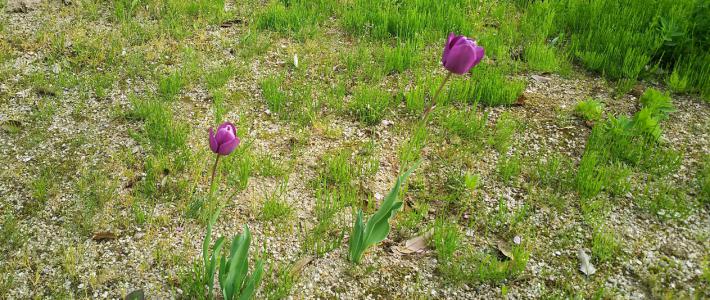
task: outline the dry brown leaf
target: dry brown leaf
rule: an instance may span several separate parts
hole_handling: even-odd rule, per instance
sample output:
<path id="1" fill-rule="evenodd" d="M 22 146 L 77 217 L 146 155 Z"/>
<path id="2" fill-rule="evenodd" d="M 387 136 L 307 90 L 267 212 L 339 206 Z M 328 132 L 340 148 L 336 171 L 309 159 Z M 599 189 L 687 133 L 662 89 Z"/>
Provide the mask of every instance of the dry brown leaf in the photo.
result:
<path id="1" fill-rule="evenodd" d="M 93 234 L 92 239 L 93 240 L 98 242 L 112 240 L 116 239 L 117 237 L 114 233 L 107 231 L 100 231 L 102 232 L 97 232 Z"/>
<path id="2" fill-rule="evenodd" d="M 392 247 L 393 251 L 401 255 L 405 255 L 422 252 L 427 249 L 428 241 L 433 234 L 433 230 L 429 230 L 423 234 L 408 240 L 401 246 L 397 245 Z"/>
<path id="3" fill-rule="evenodd" d="M 513 259 L 513 257 L 510 245 L 506 242 L 502 240 L 498 240 L 496 244 L 496 248 L 506 257 L 509 259 Z"/>
<path id="4" fill-rule="evenodd" d="M 596 273 L 596 269 L 592 263 L 591 264 L 591 259 L 589 255 L 586 254 L 585 250 L 579 248 L 578 253 L 578 258 L 580 261 L 580 266 L 579 270 L 583 273 L 588 276 L 592 275 Z"/>
<path id="5" fill-rule="evenodd" d="M 302 272 L 306 265 L 308 265 L 314 258 L 311 256 L 305 256 L 307 257 L 303 257 L 294 263 L 294 264 L 291 268 L 290 272 L 290 276 L 293 278 L 298 276 Z"/>

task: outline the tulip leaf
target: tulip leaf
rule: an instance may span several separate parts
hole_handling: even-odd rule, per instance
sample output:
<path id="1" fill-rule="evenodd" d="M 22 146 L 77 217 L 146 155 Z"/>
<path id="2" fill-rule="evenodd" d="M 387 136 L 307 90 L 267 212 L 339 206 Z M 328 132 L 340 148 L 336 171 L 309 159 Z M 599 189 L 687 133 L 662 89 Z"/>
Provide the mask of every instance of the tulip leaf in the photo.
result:
<path id="1" fill-rule="evenodd" d="M 259 261 L 251 275 L 248 274 L 248 254 L 251 238 L 251 234 L 248 227 L 245 225 L 243 233 L 234 237 L 230 249 L 230 254 L 228 258 L 222 257 L 220 260 L 219 280 L 222 291 L 223 298 L 227 300 L 240 299 L 250 299 L 253 295 L 261 280 L 263 272 L 263 263 Z"/>
<path id="2" fill-rule="evenodd" d="M 363 228 L 362 210 L 359 210 L 351 235 L 349 245 L 349 260 L 355 263 L 359 263 L 363 254 L 367 248 L 380 242 L 386 238 L 390 230 L 389 221 L 396 211 L 401 208 L 402 202 L 398 199 L 401 187 L 416 168 L 420 162 L 417 162 L 408 170 L 398 178 L 394 186 L 383 202 L 378 211 L 369 218 L 365 226 Z"/>
<path id="3" fill-rule="evenodd" d="M 364 229 L 363 220 L 362 210 L 359 210 L 356 219 L 350 239 L 349 244 L 350 253 L 349 256 L 350 261 L 359 262 L 359 259 L 363 250 L 361 250 L 363 242 L 363 233 Z"/>
<path id="4" fill-rule="evenodd" d="M 211 298 L 213 292 L 214 286 L 214 278 L 215 270 L 224 241 L 224 237 L 219 237 L 215 243 L 211 256 L 209 253 L 209 249 L 211 241 L 211 235 L 213 226 L 216 222 L 218 216 L 219 216 L 220 211 L 219 208 L 211 218 L 209 222 L 207 227 L 207 231 L 203 243 L 203 260 L 205 271 L 203 279 L 204 283 L 208 288 L 208 294 Z"/>
<path id="5" fill-rule="evenodd" d="M 255 270 L 252 274 L 248 279 L 243 289 L 239 298 L 241 300 L 246 300 L 251 299 L 255 292 L 256 288 L 261 280 L 263 273 L 263 261 L 259 260 L 256 264 Z"/>

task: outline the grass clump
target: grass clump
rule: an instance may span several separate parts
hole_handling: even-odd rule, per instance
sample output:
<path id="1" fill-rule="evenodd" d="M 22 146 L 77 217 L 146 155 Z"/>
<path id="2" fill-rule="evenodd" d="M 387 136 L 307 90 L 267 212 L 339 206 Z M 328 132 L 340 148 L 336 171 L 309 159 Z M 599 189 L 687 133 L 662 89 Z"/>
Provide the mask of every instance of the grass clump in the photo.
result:
<path id="1" fill-rule="evenodd" d="M 474 142 L 482 140 L 486 133 L 486 124 L 488 120 L 488 113 L 480 114 L 474 109 L 470 110 L 460 110 L 452 109 L 445 115 L 442 121 L 444 127 L 450 132 L 468 141 Z"/>
<path id="2" fill-rule="evenodd" d="M 283 112 L 286 107 L 286 102 L 287 98 L 285 93 L 282 91 L 281 87 L 283 83 L 283 79 L 279 77 L 272 76 L 262 81 L 260 85 L 264 99 L 266 100 L 267 106 L 272 112 L 279 114 Z"/>
<path id="3" fill-rule="evenodd" d="M 601 262 L 606 262 L 611 260 L 619 254 L 620 248 L 620 242 L 616 235 L 612 232 L 607 229 L 601 228 L 597 228 L 594 232 L 592 238 L 592 256 Z"/>
<path id="4" fill-rule="evenodd" d="M 386 44 L 383 48 L 384 71 L 389 74 L 400 73 L 412 67 L 412 66 L 417 60 L 419 49 L 416 44 L 410 43 L 400 43 L 395 47 L 391 47 Z"/>
<path id="5" fill-rule="evenodd" d="M 601 120 L 603 115 L 604 106 L 599 100 L 589 99 L 584 101 L 580 101 L 575 107 L 574 113 L 586 121 L 590 121 L 595 122 Z"/>
<path id="6" fill-rule="evenodd" d="M 692 207 L 684 188 L 674 185 L 670 182 L 662 181 L 658 181 L 649 184 L 646 188 L 643 195 L 639 199 L 640 206 L 655 215 L 662 219 L 681 219 L 685 217 L 689 214 Z"/>
<path id="7" fill-rule="evenodd" d="M 128 117 L 144 121 L 144 136 L 154 149 L 160 151 L 173 151 L 183 149 L 186 145 L 187 137 L 189 130 L 186 124 L 175 121 L 172 112 L 169 107 L 160 101 L 152 99 L 141 99 L 131 98 L 133 108 Z"/>
<path id="8" fill-rule="evenodd" d="M 673 70 L 669 75 L 674 82 L 685 89 L 691 84 L 694 89 L 707 92 L 709 68 L 701 62 L 709 55 L 702 49 L 707 49 L 708 39 L 702 35 L 708 30 L 701 27 L 708 22 L 700 14 L 710 12 L 710 7 L 704 1 L 686 0 L 664 0 L 649 2 L 637 2 L 624 5 L 612 0 L 574 0 L 555 3 L 551 8 L 555 15 L 555 20 L 552 32 L 564 33 L 570 37 L 568 48 L 573 57 L 589 69 L 600 72 L 609 78 L 635 81 L 647 66 L 659 65 Z M 693 65 L 693 71 L 684 65 Z M 543 2 L 534 5 L 544 6 Z"/>
<path id="9" fill-rule="evenodd" d="M 260 213 L 260 218 L 264 221 L 271 221 L 279 219 L 284 223 L 292 217 L 294 213 L 294 209 L 285 201 L 286 197 L 288 182 L 288 178 L 279 184 L 274 192 L 266 196 L 266 198 L 262 205 Z"/>
<path id="10" fill-rule="evenodd" d="M 162 99 L 166 101 L 174 100 L 186 83 L 186 80 L 183 75 L 180 71 L 176 71 L 171 73 L 166 76 L 159 79 L 158 84 L 158 92 Z"/>
<path id="11" fill-rule="evenodd" d="M 379 88 L 367 86 L 360 86 L 354 92 L 352 101 L 350 104 L 350 109 L 353 115 L 360 121 L 368 125 L 375 125 L 381 122 L 394 102 L 391 95 Z"/>
<path id="12" fill-rule="evenodd" d="M 4 260 L 6 256 L 13 252 L 24 244 L 26 238 L 20 230 L 19 226 L 18 221 L 13 214 L 5 214 L 2 218 L 2 222 L 0 228 L 0 237 L 4 243 L 0 243 L 0 257 Z"/>
<path id="13" fill-rule="evenodd" d="M 70 222 L 70 226 L 80 234 L 86 236 L 93 233 L 94 219 L 95 215 L 101 212 L 104 206 L 114 197 L 116 188 L 115 184 L 102 172 L 98 170 L 87 170 L 82 175 L 76 184 L 77 195 L 72 208 L 68 210 Z"/>
<path id="14" fill-rule="evenodd" d="M 291 34 L 300 37 L 307 37 L 313 34 L 319 24 L 332 15 L 334 8 L 334 4 L 332 1 L 322 0 L 308 1 L 310 0 L 274 0 L 269 2 L 263 10 L 257 14 L 256 22 L 257 28 L 270 30 L 286 34 Z"/>
<path id="15" fill-rule="evenodd" d="M 498 162 L 497 167 L 498 176 L 501 181 L 507 184 L 514 182 L 514 179 L 520 174 L 521 170 L 521 165 L 520 158 L 516 155 L 506 156 L 501 157 Z"/>
<path id="16" fill-rule="evenodd" d="M 459 79 L 452 80 L 449 85 L 448 97 L 444 100 L 451 101 L 457 101 L 471 103 L 478 103 L 489 106 L 510 105 L 516 103 L 518 99 L 525 89 L 525 82 L 518 80 L 509 80 L 501 68 L 492 67 L 482 64 L 473 69 L 475 73 L 469 78 L 463 77 Z"/>
<path id="17" fill-rule="evenodd" d="M 518 121 L 514 119 L 514 117 L 507 112 L 505 112 L 498 119 L 492 136 L 490 142 L 498 152 L 498 153 L 503 154 L 507 153 L 510 148 L 512 147 L 513 143 L 512 139 L 519 125 Z"/>
<path id="18" fill-rule="evenodd" d="M 511 258 L 503 260 L 493 253 L 475 252 L 471 247 L 464 244 L 461 232 L 453 222 L 439 218 L 436 222 L 433 230 L 432 245 L 435 249 L 439 264 L 437 269 L 445 278 L 458 283 L 465 283 L 500 282 L 517 276 L 526 268 L 530 253 L 523 245 L 513 245 L 510 250 Z"/>
<path id="19" fill-rule="evenodd" d="M 699 198 L 701 203 L 710 204 L 710 155 L 706 155 L 703 162 L 698 174 L 697 178 L 699 190 Z"/>
<path id="20" fill-rule="evenodd" d="M 471 29 L 469 12 L 475 9 L 477 3 L 469 0 L 463 1 L 441 1 L 435 2 L 424 0 L 400 1 L 378 1 L 356 0 L 347 3 L 343 8 L 341 18 L 341 24 L 347 33 L 358 36 L 365 36 L 374 39 L 386 39 L 394 37 L 406 41 L 421 37 L 429 40 L 433 39 L 437 40 L 451 32 L 458 32 L 464 34 L 471 34 Z"/>
<path id="21" fill-rule="evenodd" d="M 538 42 L 528 46 L 524 51 L 524 58 L 527 63 L 527 65 L 532 71 L 543 72 L 558 72 L 561 68 L 560 56 L 554 48 L 543 43 Z"/>

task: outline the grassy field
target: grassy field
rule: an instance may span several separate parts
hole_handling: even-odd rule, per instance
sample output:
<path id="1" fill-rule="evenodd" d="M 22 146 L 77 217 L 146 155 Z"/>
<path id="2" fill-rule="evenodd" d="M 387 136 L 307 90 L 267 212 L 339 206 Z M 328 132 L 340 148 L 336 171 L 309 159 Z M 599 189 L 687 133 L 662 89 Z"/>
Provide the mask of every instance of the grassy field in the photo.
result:
<path id="1" fill-rule="evenodd" d="M 0 299 L 117 299 L 139 290 L 149 299 L 232 299 L 254 288 L 254 299 L 577 299 L 710 299 L 710 0 L 622 0 L 405 0 L 112 0 L 35 1 L 0 0 Z M 421 118 L 447 73 L 441 65 L 442 50 L 449 32 L 466 35 L 485 48 L 486 57 L 466 75 L 454 75 L 445 83 L 432 114 Z M 208 129 L 228 120 L 235 125 L 242 144 L 217 164 L 215 187 L 210 186 L 215 155 L 209 150 Z M 366 243 L 369 225 L 382 217 L 383 238 Z M 245 274 L 243 283 L 227 286 L 229 266 Z"/>

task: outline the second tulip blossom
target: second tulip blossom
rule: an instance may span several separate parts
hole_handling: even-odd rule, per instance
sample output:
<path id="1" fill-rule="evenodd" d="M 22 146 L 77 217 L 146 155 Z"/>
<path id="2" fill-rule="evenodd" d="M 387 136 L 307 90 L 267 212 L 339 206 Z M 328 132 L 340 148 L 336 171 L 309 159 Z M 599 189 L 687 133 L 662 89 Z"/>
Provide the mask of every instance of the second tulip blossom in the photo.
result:
<path id="1" fill-rule="evenodd" d="M 228 122 L 224 122 L 217 128 L 216 135 L 211 127 L 209 130 L 209 135 L 210 149 L 215 153 L 219 155 L 225 156 L 229 154 L 236 149 L 240 142 L 239 138 L 236 134 L 236 127 L 232 123 Z"/>
<path id="2" fill-rule="evenodd" d="M 471 68 L 472 68 L 480 62 L 484 55 L 484 47 L 478 46 L 476 42 L 462 35 L 455 35 L 454 33 L 450 33 L 444 48 L 442 58 L 442 63 L 445 68 L 451 72 L 461 75 L 469 72 Z"/>

